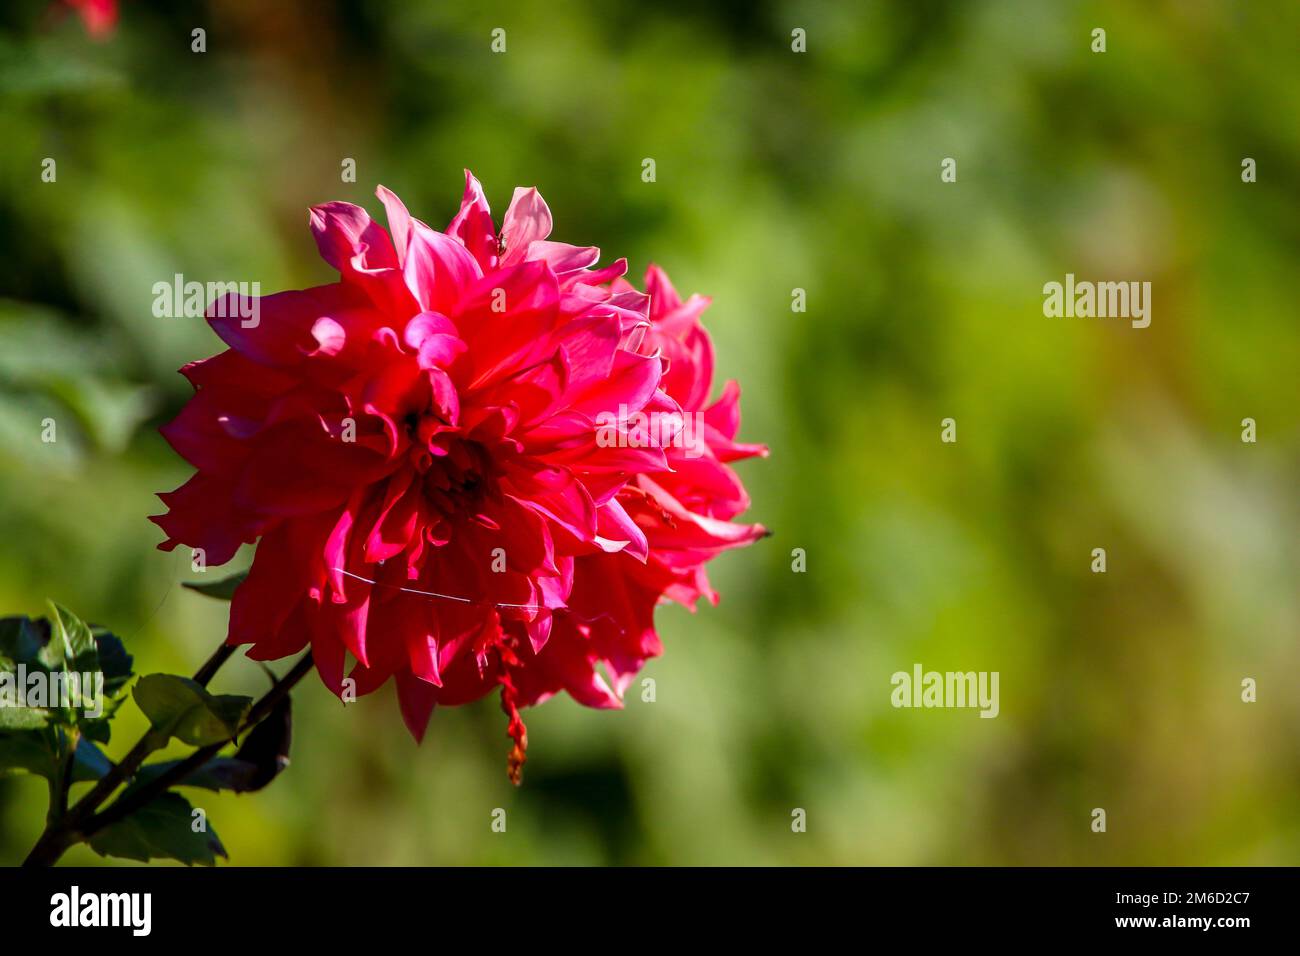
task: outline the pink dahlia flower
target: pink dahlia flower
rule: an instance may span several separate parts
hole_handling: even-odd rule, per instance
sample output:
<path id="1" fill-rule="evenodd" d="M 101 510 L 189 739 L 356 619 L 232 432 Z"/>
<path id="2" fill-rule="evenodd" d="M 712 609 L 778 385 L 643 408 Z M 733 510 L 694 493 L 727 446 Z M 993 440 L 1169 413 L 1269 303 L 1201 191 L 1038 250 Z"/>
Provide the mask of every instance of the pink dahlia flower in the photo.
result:
<path id="1" fill-rule="evenodd" d="M 748 505 L 743 487 L 724 462 L 764 451 L 735 443 L 737 392 L 732 382 L 711 406 L 712 348 L 697 320 L 706 300 L 680 302 L 661 272 L 650 270 L 648 296 L 622 282 L 626 261 L 596 270 L 599 250 L 548 241 L 552 216 L 537 190 L 518 188 L 498 232 L 478 182 L 468 173 L 461 209 L 442 233 L 411 217 L 397 196 L 380 186 L 388 231 L 357 206 L 334 201 L 312 209 L 310 223 L 322 256 L 341 276 L 331 284 L 247 300 L 233 294 L 212 304 L 207 320 L 230 349 L 181 369 L 198 391 L 162 434 L 198 472 L 177 491 L 160 495 L 170 512 L 154 519 L 169 537 L 160 547 L 201 547 L 209 565 L 227 562 L 241 544 L 260 540 L 250 573 L 234 594 L 228 638 L 258 660 L 280 658 L 310 646 L 320 677 L 333 692 L 365 694 L 394 679 L 406 726 L 421 739 L 435 704 L 460 705 L 499 688 L 514 744 L 509 769 L 517 783 L 527 741 L 519 709 L 562 689 L 589 706 L 615 706 L 641 662 L 659 652 L 652 609 L 660 599 L 714 598 L 703 572 L 705 561 L 764 532 L 730 521 Z M 690 421 L 697 412 L 702 428 L 641 429 L 644 420 Z M 596 667 L 603 662 L 615 683 L 608 687 Z"/>

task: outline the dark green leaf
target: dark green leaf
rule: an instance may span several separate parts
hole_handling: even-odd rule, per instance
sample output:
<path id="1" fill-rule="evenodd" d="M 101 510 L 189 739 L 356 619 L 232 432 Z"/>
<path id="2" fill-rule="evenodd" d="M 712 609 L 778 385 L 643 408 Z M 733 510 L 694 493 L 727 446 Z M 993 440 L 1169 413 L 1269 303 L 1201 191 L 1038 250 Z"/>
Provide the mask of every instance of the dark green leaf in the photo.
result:
<path id="1" fill-rule="evenodd" d="M 120 705 L 120 701 L 105 705 L 105 716 L 95 719 L 84 719 L 78 721 L 78 728 L 84 737 L 102 744 L 110 743 L 111 737 L 111 725 L 109 721 Z"/>
<path id="2" fill-rule="evenodd" d="M 55 737 L 56 730 L 48 731 L 25 731 L 0 734 L 0 772 L 21 770 L 52 780 L 58 771 L 57 747 L 62 747 L 66 737 Z M 97 780 L 110 770 L 113 764 L 98 747 L 84 739 L 79 739 L 73 763 L 73 782 Z"/>
<path id="3" fill-rule="evenodd" d="M 44 704 L 37 706 L 35 702 L 45 698 L 29 695 L 29 691 L 40 693 L 50 686 L 48 682 L 36 688 L 31 682 L 32 675 L 38 675 L 44 681 L 49 675 L 49 670 L 38 659 L 45 646 L 43 638 L 48 637 L 48 631 L 38 626 L 46 622 L 19 618 L 8 618 L 0 623 L 0 642 L 6 650 L 0 670 L 0 730 L 19 730 L 45 727 L 56 715 Z"/>
<path id="4" fill-rule="evenodd" d="M 26 694 L 28 687 L 24 674 L 18 671 L 19 664 L 28 672 L 46 673 L 46 668 L 38 659 L 50 636 L 48 622 L 15 616 L 0 619 L 0 696 L 0 731 L 30 730 L 47 726 L 51 716 L 47 708 L 29 706 Z"/>
<path id="5" fill-rule="evenodd" d="M 103 856 L 112 856 L 146 862 L 152 859 L 174 859 L 186 864 L 215 865 L 217 855 L 224 858 L 227 854 L 214 829 L 204 823 L 204 829 L 196 831 L 197 822 L 191 804 L 179 794 L 169 792 L 161 795 L 129 816 L 106 827 L 90 839 L 90 847 Z"/>
<path id="6" fill-rule="evenodd" d="M 117 692 L 123 688 L 133 675 L 133 658 L 126 650 L 121 640 L 106 629 L 98 626 L 91 626 L 97 648 L 100 668 L 104 675 L 104 693 L 110 696 L 116 696 Z"/>
<path id="7" fill-rule="evenodd" d="M 92 624 L 91 629 L 97 649 L 98 665 L 103 681 L 101 692 L 102 715 L 93 718 L 87 717 L 84 710 L 78 719 L 78 725 L 84 735 L 103 744 L 111 739 L 111 721 L 123 701 L 125 688 L 133 676 L 133 658 L 126 651 L 120 639 L 106 629 Z"/>
<path id="8" fill-rule="evenodd" d="M 85 736 L 106 743 L 110 736 L 109 720 L 120 703 L 121 694 L 132 675 L 132 660 L 119 639 L 105 629 L 89 626 L 69 610 L 51 602 L 51 620 L 10 617 L 0 619 L 0 729 L 30 729 L 53 723 L 78 726 Z M 28 676 L 38 672 L 47 680 L 42 689 L 47 696 L 63 686 L 72 691 L 72 683 L 58 683 L 76 676 L 75 686 L 83 696 L 80 700 L 73 694 L 70 707 L 59 707 L 54 699 L 46 700 L 44 706 L 5 707 L 16 702 L 18 667 L 24 667 Z M 93 702 L 101 712 L 95 716 L 87 715 Z"/>
<path id="9" fill-rule="evenodd" d="M 216 581 L 208 582 L 182 582 L 184 587 L 205 595 L 222 600 L 231 600 L 235 591 L 247 576 L 247 571 L 242 571 Z"/>
<path id="10" fill-rule="evenodd" d="M 149 719 L 155 730 L 195 746 L 203 746 L 228 740 L 234 737 L 252 702 L 250 697 L 230 695 L 212 695 L 193 680 L 175 675 L 153 674 L 140 679 L 134 687 L 134 698 Z"/>
<path id="11" fill-rule="evenodd" d="M 98 780 L 112 769 L 113 763 L 95 744 L 81 737 L 78 742 L 73 763 L 73 782 L 80 782 Z"/>
<path id="12" fill-rule="evenodd" d="M 39 653 L 49 639 L 50 631 L 48 622 L 43 620 L 33 620 L 25 616 L 0 617 L 0 655 L 15 663 L 19 662 L 30 663 L 35 661 Z"/>
<path id="13" fill-rule="evenodd" d="M 0 703 L 0 731 L 16 731 L 36 729 L 44 727 L 49 723 L 50 711 L 43 708 L 13 705 L 6 703 Z M 0 694 L 7 700 L 7 691 L 0 690 Z M 0 675 L 0 683 L 3 683 L 4 675 Z"/>
<path id="14" fill-rule="evenodd" d="M 292 731 L 292 713 L 290 696 L 286 695 L 276 705 L 270 714 L 251 730 L 234 757 L 257 769 L 242 789 L 249 791 L 259 790 L 266 786 L 288 766 Z"/>
<path id="15" fill-rule="evenodd" d="M 63 666 L 67 671 L 90 672 L 99 671 L 99 665 L 97 644 L 89 626 L 69 610 L 50 600 L 52 633 L 48 648 L 58 643 Z"/>
<path id="16" fill-rule="evenodd" d="M 0 733 L 0 774 L 8 772 L 24 771 L 51 779 L 57 769 L 54 755 L 48 735 L 39 731 L 17 731 Z"/>
<path id="17" fill-rule="evenodd" d="M 25 770 L 51 779 L 59 771 L 58 753 L 68 754 L 64 742 L 70 740 L 73 724 L 80 731 L 73 778 L 78 781 L 98 779 L 111 764 L 93 742 L 107 743 L 110 738 L 110 720 L 121 702 L 123 689 L 130 679 L 132 660 L 119 639 L 103 628 L 91 627 L 63 606 L 50 602 L 50 620 L 14 616 L 0 619 L 0 770 Z M 39 685 L 30 680 L 34 674 L 40 677 Z M 71 706 L 57 706 L 65 701 Z"/>

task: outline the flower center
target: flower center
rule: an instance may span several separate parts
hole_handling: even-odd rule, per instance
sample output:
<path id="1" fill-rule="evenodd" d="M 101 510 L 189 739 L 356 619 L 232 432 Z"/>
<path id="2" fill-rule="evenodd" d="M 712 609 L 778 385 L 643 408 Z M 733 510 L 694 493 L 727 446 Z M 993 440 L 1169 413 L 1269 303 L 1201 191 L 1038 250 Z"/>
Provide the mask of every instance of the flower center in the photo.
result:
<path id="1" fill-rule="evenodd" d="M 466 437 L 457 427 L 448 425 L 436 416 L 411 414 L 405 421 L 411 441 L 409 455 L 427 497 L 443 515 L 466 511 L 478 504 L 492 484 L 497 470 L 488 449 L 480 442 Z"/>

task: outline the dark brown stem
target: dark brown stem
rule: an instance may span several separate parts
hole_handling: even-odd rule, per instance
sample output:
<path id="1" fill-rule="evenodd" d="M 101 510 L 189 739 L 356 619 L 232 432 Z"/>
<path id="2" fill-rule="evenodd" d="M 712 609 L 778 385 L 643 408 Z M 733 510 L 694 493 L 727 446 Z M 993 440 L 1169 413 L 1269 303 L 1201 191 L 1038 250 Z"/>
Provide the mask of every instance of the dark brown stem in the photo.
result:
<path id="1" fill-rule="evenodd" d="M 52 865 L 67 848 L 81 839 L 77 831 L 81 823 L 126 780 L 133 776 L 148 755 L 165 743 L 152 731 L 148 731 L 137 743 L 128 754 L 97 782 L 95 786 L 56 822 L 48 826 L 24 862 L 24 866 Z"/>
<path id="2" fill-rule="evenodd" d="M 51 806 L 50 810 L 53 820 L 57 823 L 67 814 L 70 790 L 74 774 L 77 748 L 79 744 L 80 734 L 76 728 L 67 734 L 68 753 L 62 764 L 61 770 L 58 776 L 57 794 L 52 794 Z"/>
<path id="3" fill-rule="evenodd" d="M 76 840 L 71 832 L 61 827 L 47 827 L 23 863 L 23 867 L 52 866 L 61 856 Z"/>
<path id="4" fill-rule="evenodd" d="M 214 652 L 211 656 L 199 669 L 195 674 L 193 679 L 202 686 L 206 687 L 214 675 L 236 650 L 236 646 L 223 642 Z"/>
<path id="5" fill-rule="evenodd" d="M 167 738 L 150 730 L 146 732 L 125 757 L 115 765 L 70 809 L 51 820 L 24 862 L 24 866 L 52 866 L 67 848 L 85 838 L 80 828 L 121 784 L 133 777 L 145 759 L 152 753 L 166 744 Z M 196 673 L 193 680 L 205 687 L 218 670 L 233 653 L 236 648 L 223 642 Z M 51 791 L 52 800 L 61 799 L 66 807 L 66 790 L 60 797 Z M 71 768 L 69 764 L 68 781 L 65 787 L 70 786 Z"/>

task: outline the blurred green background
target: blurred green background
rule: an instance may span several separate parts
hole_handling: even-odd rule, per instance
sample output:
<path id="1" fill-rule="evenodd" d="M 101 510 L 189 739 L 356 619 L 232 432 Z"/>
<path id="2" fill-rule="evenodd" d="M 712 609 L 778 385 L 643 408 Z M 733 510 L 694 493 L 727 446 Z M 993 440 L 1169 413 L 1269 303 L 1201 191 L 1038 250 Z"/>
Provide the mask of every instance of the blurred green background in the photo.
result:
<path id="1" fill-rule="evenodd" d="M 191 672 L 223 635 L 225 605 L 180 589 L 187 559 L 155 551 L 157 499 L 190 473 L 155 432 L 190 394 L 177 368 L 220 347 L 202 320 L 152 317 L 154 281 L 259 280 L 265 293 L 332 280 L 307 231 L 307 205 L 342 198 L 378 211 L 376 183 L 396 189 L 416 215 L 441 228 L 457 209 L 464 166 L 477 172 L 499 217 L 515 184 L 538 185 L 556 214 L 555 238 L 629 257 L 637 280 L 650 260 L 665 265 L 681 292 L 708 292 L 720 371 L 744 386 L 742 439 L 770 443 L 772 458 L 739 466 L 772 538 L 715 562 L 720 607 L 658 613 L 667 655 L 647 666 L 658 700 L 600 713 L 559 698 L 527 713 L 531 743 L 523 788 L 507 783 L 505 721 L 494 699 L 436 714 L 423 747 L 412 744 L 388 690 L 345 709 L 313 679 L 299 690 L 293 767 L 264 794 L 198 798 L 237 864 L 1294 864 L 1300 861 L 1300 616 L 1297 597 L 1300 357 L 1295 289 L 1300 242 L 1300 7 L 1288 2 L 1046 2 L 696 3 L 150 2 L 123 0 L 118 28 L 101 42 L 42 0 L 23 0 L 0 11 L 0 610 L 39 614 L 48 595 L 124 636 L 141 672 Z M 999 670 L 1002 715 L 892 709 L 890 675 L 920 662 L 929 670 Z M 1041 286 L 1065 276 L 1153 282 L 1153 324 L 1043 317 Z M 17 863 L 35 838 L 46 804 L 42 780 L 0 779 L 0 863 Z M 258 694 L 266 677 L 241 655 L 222 672 L 215 689 Z M 120 756 L 144 723 L 128 706 L 109 751 Z M 1109 572 L 1090 573 L 1092 548 L 1107 548 Z M 1090 831 L 1092 807 L 1108 810 L 1108 833 Z M 940 182 L 942 158 L 958 159 L 958 182 Z M 57 443 L 39 441 L 44 416 L 59 421 Z M 1258 421 L 1258 444 L 1240 441 L 1242 418 Z M 957 420 L 958 443 L 939 442 L 943 418 Z M 1258 680 L 1258 703 L 1241 702 L 1242 678 Z M 1090 52 L 1092 28 L 1107 29 L 1107 53 Z M 1258 183 L 1241 182 L 1242 158 L 1258 161 Z M 57 183 L 40 181 L 42 158 L 57 159 Z M 807 573 L 791 572 L 791 549 L 807 549 Z M 791 832 L 791 809 L 807 810 L 807 833 Z M 495 807 L 509 814 L 505 836 L 489 829 Z M 807 53 L 791 52 L 791 29 L 807 31 Z M 191 53 L 191 29 L 202 26 L 208 52 Z M 357 160 L 357 183 L 339 181 L 346 157 Z M 506 29 L 507 53 L 490 52 L 495 27 Z M 792 289 L 806 289 L 807 312 L 791 312 Z M 656 159 L 657 182 L 641 181 L 643 158 Z M 67 862 L 101 862 L 82 847 Z"/>

